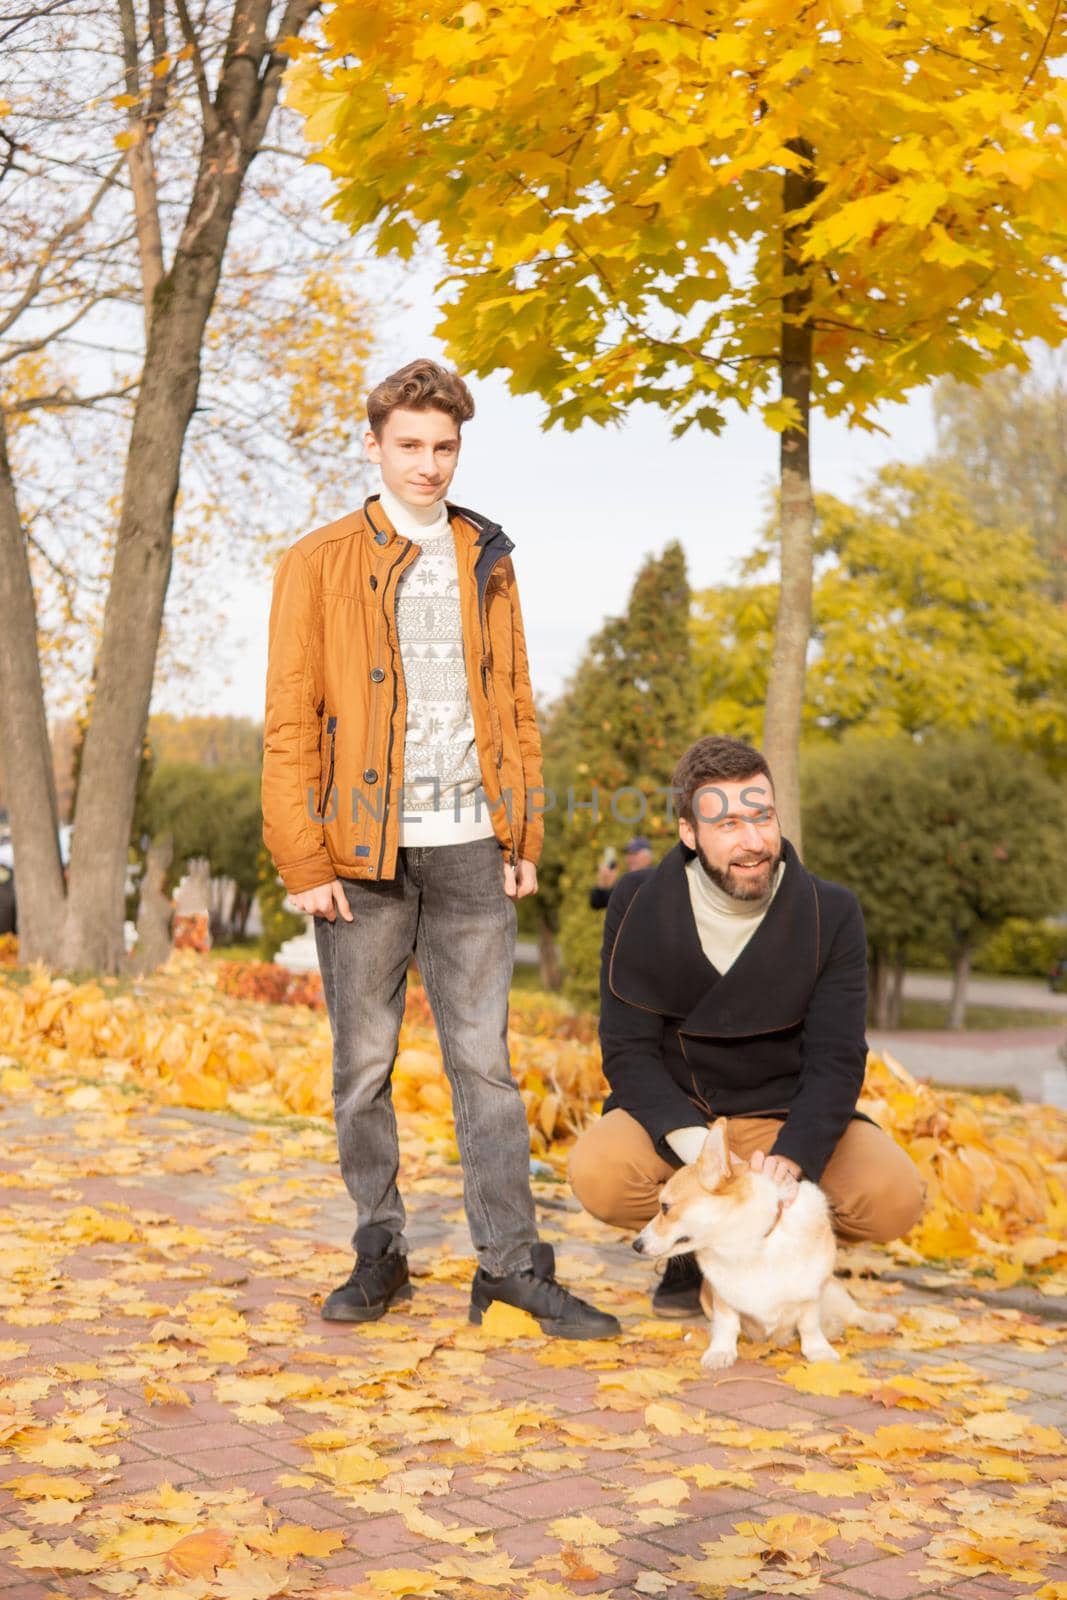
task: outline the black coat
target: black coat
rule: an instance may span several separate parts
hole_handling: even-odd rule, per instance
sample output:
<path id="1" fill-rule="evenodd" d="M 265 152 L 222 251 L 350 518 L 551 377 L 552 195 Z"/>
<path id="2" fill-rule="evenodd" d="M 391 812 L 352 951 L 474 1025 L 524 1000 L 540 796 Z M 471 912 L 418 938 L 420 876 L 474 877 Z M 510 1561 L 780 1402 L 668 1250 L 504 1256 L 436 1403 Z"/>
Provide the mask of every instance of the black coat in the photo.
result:
<path id="1" fill-rule="evenodd" d="M 600 1034 L 604 1069 L 611 1091 L 603 1110 L 621 1107 L 641 1123 L 666 1161 L 681 1164 L 665 1141 L 667 1133 L 719 1116 L 779 1115 L 787 1118 L 773 1151 L 797 1162 L 807 1177 L 816 1182 L 855 1111 L 865 1072 L 867 976 L 866 942 L 861 906 L 851 890 L 808 873 L 788 840 L 783 840 L 784 876 L 761 924 L 728 971 L 721 975 L 702 953 L 684 869 L 695 853 L 681 843 L 656 867 L 624 875 L 613 890 L 607 913 L 602 954 Z"/>

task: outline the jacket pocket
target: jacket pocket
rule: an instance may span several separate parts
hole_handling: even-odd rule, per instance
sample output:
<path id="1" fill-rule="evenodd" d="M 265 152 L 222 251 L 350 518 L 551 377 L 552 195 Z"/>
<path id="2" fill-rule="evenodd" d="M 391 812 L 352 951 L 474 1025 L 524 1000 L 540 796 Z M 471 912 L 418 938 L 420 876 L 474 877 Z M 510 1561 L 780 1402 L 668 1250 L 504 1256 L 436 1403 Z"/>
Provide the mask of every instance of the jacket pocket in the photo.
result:
<path id="1" fill-rule="evenodd" d="M 326 815 L 333 783 L 335 768 L 335 748 L 337 720 L 336 716 L 329 716 L 326 723 L 326 733 L 328 741 L 328 765 L 325 781 L 322 786 L 319 803 L 319 816 L 324 822 L 334 820 Z"/>

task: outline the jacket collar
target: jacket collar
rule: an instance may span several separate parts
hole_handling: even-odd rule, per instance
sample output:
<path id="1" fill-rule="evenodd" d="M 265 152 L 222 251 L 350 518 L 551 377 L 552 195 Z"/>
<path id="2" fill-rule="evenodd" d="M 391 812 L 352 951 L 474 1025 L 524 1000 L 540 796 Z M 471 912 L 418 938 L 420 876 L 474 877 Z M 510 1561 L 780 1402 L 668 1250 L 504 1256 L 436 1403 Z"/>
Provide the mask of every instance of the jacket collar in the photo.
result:
<path id="1" fill-rule="evenodd" d="M 447 512 L 452 530 L 467 544 L 479 552 L 490 546 L 499 547 L 505 555 L 514 548 L 514 543 L 504 532 L 500 525 L 469 509 L 446 501 Z M 364 523 L 371 538 L 380 533 L 385 535 L 384 539 L 375 541 L 384 546 L 394 540 L 402 537 L 395 528 L 387 514 L 379 494 L 372 494 L 365 499 L 362 510 Z"/>
<path id="2" fill-rule="evenodd" d="M 680 842 L 636 892 L 623 917 L 610 960 L 609 987 L 620 1000 L 678 1021 L 679 1031 L 696 1036 L 739 1037 L 787 1029 L 802 1020 L 819 965 L 819 912 L 815 883 L 788 840 L 783 840 L 784 875 L 763 920 L 727 973 L 721 975 L 702 953 L 684 868 L 696 854 Z"/>

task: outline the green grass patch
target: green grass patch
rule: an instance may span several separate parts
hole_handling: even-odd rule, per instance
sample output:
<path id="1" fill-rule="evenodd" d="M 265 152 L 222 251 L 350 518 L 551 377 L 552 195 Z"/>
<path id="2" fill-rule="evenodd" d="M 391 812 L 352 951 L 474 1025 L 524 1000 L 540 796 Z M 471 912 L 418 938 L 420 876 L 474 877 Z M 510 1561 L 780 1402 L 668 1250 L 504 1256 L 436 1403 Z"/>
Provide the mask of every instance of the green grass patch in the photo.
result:
<path id="1" fill-rule="evenodd" d="M 973 1004 L 965 1008 L 964 1029 L 968 1031 L 988 1031 L 1061 1027 L 1067 1026 L 1067 1018 L 1062 1013 L 1013 1007 Z M 922 1031 L 948 1030 L 949 1003 L 945 1001 L 905 998 L 902 1003 L 900 1029 Z"/>

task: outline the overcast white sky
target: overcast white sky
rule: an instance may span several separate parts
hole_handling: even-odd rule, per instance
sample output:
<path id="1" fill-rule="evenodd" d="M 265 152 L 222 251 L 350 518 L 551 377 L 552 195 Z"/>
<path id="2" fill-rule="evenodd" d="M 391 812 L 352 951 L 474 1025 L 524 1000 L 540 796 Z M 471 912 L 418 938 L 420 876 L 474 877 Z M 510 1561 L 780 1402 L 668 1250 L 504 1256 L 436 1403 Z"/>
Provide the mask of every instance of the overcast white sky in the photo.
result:
<path id="1" fill-rule="evenodd" d="M 754 419 L 735 415 L 719 438 L 693 433 L 673 441 L 668 420 L 660 411 L 638 406 L 622 429 L 541 430 L 542 404 L 534 398 L 510 396 L 502 378 L 472 382 L 478 413 L 464 431 L 463 457 L 450 496 L 500 521 L 512 539 L 536 694 L 553 697 L 605 616 L 621 611 L 642 558 L 678 538 L 687 553 L 691 585 L 698 589 L 730 578 L 758 535 L 769 489 L 776 482 L 778 437 Z M 233 580 L 232 592 L 218 598 L 228 608 L 228 628 L 197 681 L 179 694 L 158 685 L 152 709 L 179 712 L 198 710 L 262 718 L 270 580 Z M 817 417 L 812 428 L 813 475 L 816 489 L 848 497 L 886 460 L 921 458 L 934 444 L 930 395 L 926 390 L 908 405 L 887 407 L 879 419 L 890 435 L 883 439 Z M 377 377 L 419 354 L 442 355 L 429 333 L 436 319 L 428 278 L 414 310 L 404 318 L 402 341 L 391 335 Z M 293 540 L 309 530 L 293 528 Z"/>

